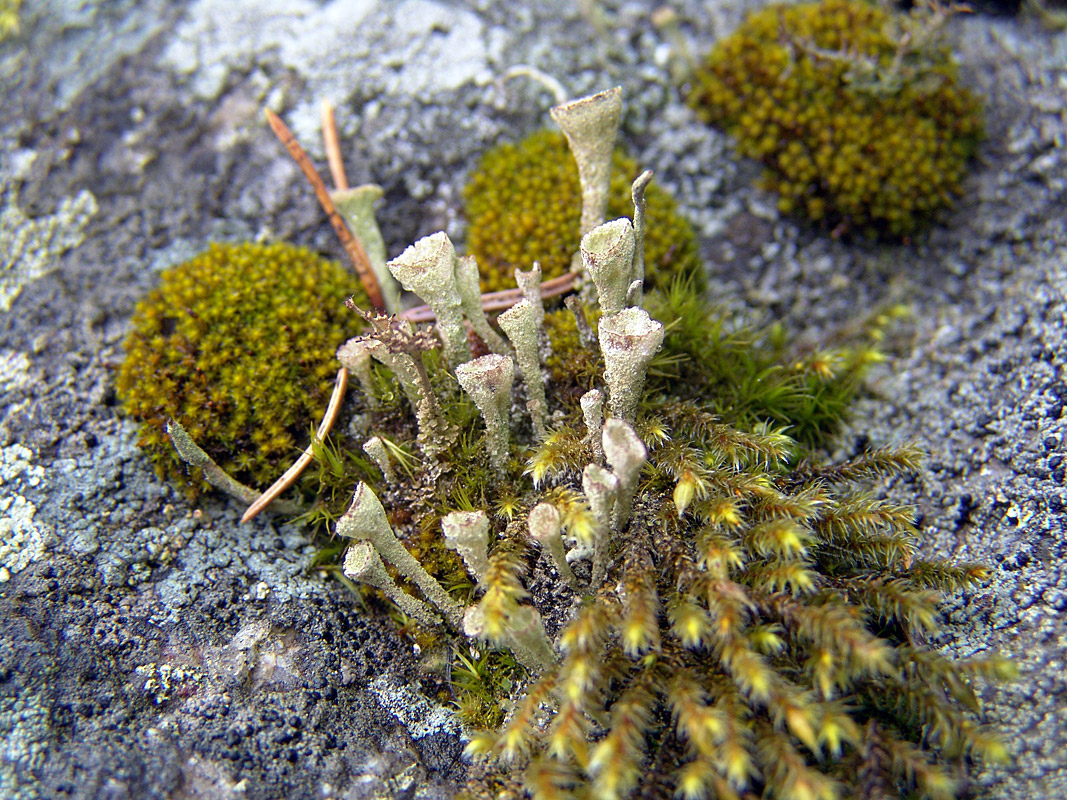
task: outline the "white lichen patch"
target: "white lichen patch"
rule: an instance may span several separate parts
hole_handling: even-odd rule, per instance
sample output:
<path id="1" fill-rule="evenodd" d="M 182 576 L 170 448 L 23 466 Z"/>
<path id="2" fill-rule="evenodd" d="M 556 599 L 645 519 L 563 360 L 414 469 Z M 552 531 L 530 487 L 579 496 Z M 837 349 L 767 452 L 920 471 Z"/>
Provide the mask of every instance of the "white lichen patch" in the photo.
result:
<path id="1" fill-rule="evenodd" d="M 367 688 L 378 699 L 382 706 L 395 715 L 414 740 L 420 739 L 431 734 L 443 731 L 453 734 L 459 734 L 461 729 L 455 716 L 449 708 L 432 702 L 412 687 L 401 683 L 394 676 L 382 675 L 372 681 Z"/>
<path id="2" fill-rule="evenodd" d="M 36 506 L 19 493 L 26 488 L 39 486 L 45 475 L 44 469 L 32 463 L 33 452 L 18 443 L 0 450 L 0 584 L 5 582 L 44 554 L 48 533 L 35 523 Z"/>
<path id="3" fill-rule="evenodd" d="M 140 690 L 151 698 L 154 705 L 162 705 L 175 696 L 184 696 L 197 692 L 204 680 L 203 674 L 195 668 L 183 665 L 150 663 L 137 666 L 134 671 Z"/>
<path id="4" fill-rule="evenodd" d="M 29 371 L 31 363 L 25 354 L 17 351 L 3 350 L 0 353 L 0 392 L 6 392 L 24 386 L 29 379 Z"/>
<path id="5" fill-rule="evenodd" d="M 10 798 L 21 797 L 38 797 L 36 793 L 26 793 L 27 788 L 33 786 L 36 775 L 44 765 L 49 740 L 52 736 L 49 711 L 40 695 L 28 692 L 18 697 L 0 697 L 0 797 Z"/>
<path id="6" fill-rule="evenodd" d="M 299 661 L 302 649 L 296 631 L 289 629 L 275 629 L 267 620 L 258 620 L 243 626 L 226 646 L 205 649 L 202 654 L 206 672 L 215 685 L 224 686 L 247 682 L 253 689 L 288 687 L 294 685 L 303 676 Z"/>
<path id="7" fill-rule="evenodd" d="M 18 206 L 15 193 L 5 187 L 0 193 L 0 312 L 7 312 L 25 285 L 55 269 L 60 255 L 82 242 L 86 225 L 97 209 L 95 197 L 85 189 L 73 197 L 63 199 L 53 215 L 30 219 Z"/>
<path id="8" fill-rule="evenodd" d="M 193 93 L 206 100 L 219 97 L 233 72 L 259 76 L 279 66 L 302 77 L 305 97 L 285 117 L 299 140 L 319 156 L 319 100 L 325 97 L 342 104 L 357 84 L 364 95 L 406 96 L 426 98 L 454 90 L 470 81 L 485 83 L 493 77 L 489 64 L 500 55 L 502 44 L 475 13 L 431 0 L 404 0 L 398 3 L 384 3 L 373 0 L 198 0 L 192 5 L 164 53 L 163 63 L 188 80 Z M 266 80 L 260 82 L 265 95 L 270 91 Z M 352 75 L 360 76 L 354 85 Z"/>

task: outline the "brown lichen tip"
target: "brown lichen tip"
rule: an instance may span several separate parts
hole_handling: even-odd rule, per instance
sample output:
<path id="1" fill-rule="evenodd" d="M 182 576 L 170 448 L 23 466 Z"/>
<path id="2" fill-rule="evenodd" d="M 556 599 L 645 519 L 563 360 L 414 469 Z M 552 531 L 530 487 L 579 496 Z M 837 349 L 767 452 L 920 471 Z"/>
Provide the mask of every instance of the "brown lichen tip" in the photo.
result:
<path id="1" fill-rule="evenodd" d="M 270 505 L 275 499 L 292 486 L 313 459 L 313 447 L 311 443 L 297 460 L 273 485 L 248 507 L 241 519 L 242 523 L 249 521 Z M 316 439 L 321 440 L 329 433 L 339 414 L 347 385 L 348 371 L 343 366 L 338 372 L 333 392 L 323 419 L 316 432 Z"/>

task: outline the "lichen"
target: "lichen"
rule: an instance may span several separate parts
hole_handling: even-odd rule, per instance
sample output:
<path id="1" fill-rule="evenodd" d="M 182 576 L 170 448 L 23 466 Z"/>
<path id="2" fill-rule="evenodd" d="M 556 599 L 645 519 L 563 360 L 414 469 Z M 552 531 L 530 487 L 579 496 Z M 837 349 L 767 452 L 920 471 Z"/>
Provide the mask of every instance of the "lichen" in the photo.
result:
<path id="1" fill-rule="evenodd" d="M 512 440 L 526 455 L 525 478 L 512 460 L 493 470 L 479 425 L 464 445 L 427 457 L 401 486 L 380 487 L 384 495 L 407 498 L 403 514 L 392 515 L 388 535 L 355 521 L 372 487 L 361 483 L 342 536 L 388 539 L 381 553 L 407 575 L 394 543 L 418 541 L 422 565 L 431 571 L 433 549 L 443 550 L 440 521 L 448 511 L 483 512 L 491 524 L 488 569 L 451 594 L 467 605 L 462 628 L 449 630 L 465 677 L 456 703 L 463 718 L 500 726 L 475 734 L 468 750 L 493 765 L 467 789 L 472 798 L 511 780 L 537 798 L 630 797 L 638 787 L 648 797 L 763 796 L 791 800 L 853 797 L 874 790 L 955 798 L 963 786 L 957 775 L 969 758 L 1001 759 L 1004 747 L 974 718 L 978 705 L 973 679 L 1011 676 L 1013 667 L 997 657 L 954 662 L 929 644 L 939 629 L 940 594 L 980 583 L 985 567 L 922 559 L 912 509 L 880 498 L 874 488 L 882 479 L 918 470 L 918 454 L 908 449 L 873 449 L 842 462 L 825 463 L 816 452 L 843 414 L 862 368 L 854 363 L 849 383 L 833 388 L 841 360 L 824 354 L 799 360 L 776 340 L 729 328 L 728 316 L 709 310 L 688 283 L 648 297 L 648 310 L 674 315 L 647 381 L 617 389 L 606 377 L 603 351 L 578 369 L 552 369 L 547 413 L 555 426 L 542 441 L 526 415 L 511 423 Z M 606 467 L 599 465 L 578 400 L 589 388 L 565 383 L 580 374 L 607 394 L 638 392 L 633 427 L 613 416 L 602 424 Z M 556 507 L 575 569 L 568 578 L 549 553 L 537 560 L 526 525 L 533 508 Z M 591 345 L 560 319 L 570 311 L 546 314 L 551 348 L 570 365 Z M 453 401 L 444 358 L 428 365 L 447 422 L 468 432 L 472 417 Z M 500 681 L 478 641 L 511 654 L 526 670 Z M 435 590 L 416 592 L 447 618 L 454 600 L 442 601 Z M 646 310 L 630 308 L 618 313 L 649 316 Z M 820 385 L 837 399 L 819 400 Z M 785 431 L 804 432 L 804 446 Z"/>
<path id="2" fill-rule="evenodd" d="M 0 450 L 0 583 L 4 583 L 44 555 L 48 534 L 47 530 L 34 521 L 37 510 L 36 506 L 20 493 L 28 488 L 37 488 L 45 479 L 45 470 L 33 463 L 34 453 L 20 444 L 13 444 Z"/>
<path id="3" fill-rule="evenodd" d="M 0 192 L 0 313 L 8 311 L 24 286 L 54 270 L 61 255 L 82 242 L 86 226 L 97 209 L 96 199 L 85 189 L 72 197 L 61 200 L 54 214 L 31 219 L 19 208 L 14 188 L 4 187 Z"/>
<path id="4" fill-rule="evenodd" d="M 467 793 L 474 798 L 520 784 L 533 798 L 687 798 L 760 796 L 780 800 L 830 800 L 858 796 L 958 797 L 969 761 L 1004 758 L 1004 747 L 981 723 L 974 678 L 1009 678 L 1014 668 L 996 656 L 957 662 L 935 647 L 942 594 L 974 586 L 988 575 L 984 566 L 922 559 L 913 509 L 882 497 L 882 481 L 919 470 L 919 454 L 908 448 L 872 448 L 843 461 L 827 462 L 824 448 L 845 415 L 867 365 L 877 359 L 877 318 L 850 344 L 797 352 L 778 328 L 761 330 L 738 323 L 738 313 L 708 307 L 693 279 L 677 278 L 646 294 L 631 288 L 636 255 L 630 220 L 613 220 L 586 232 L 581 257 L 601 299 L 568 297 L 566 310 L 547 311 L 533 292 L 497 320 L 512 342 L 523 376 L 524 404 L 496 364 L 479 363 L 457 333 L 481 312 L 458 298 L 460 262 L 443 232 L 423 239 L 387 266 L 410 290 L 419 281 L 439 316 L 438 331 L 355 309 L 370 328 L 340 350 L 364 376 L 359 418 L 334 443 L 313 443 L 324 489 L 348 480 L 354 492 L 344 515 L 322 511 L 335 535 L 349 544 L 342 579 L 363 582 L 390 597 L 429 661 L 455 651 L 460 678 L 456 704 L 463 719 L 490 726 L 473 734 L 467 752 L 482 760 Z M 400 467 L 387 476 L 356 455 L 371 435 Z"/>

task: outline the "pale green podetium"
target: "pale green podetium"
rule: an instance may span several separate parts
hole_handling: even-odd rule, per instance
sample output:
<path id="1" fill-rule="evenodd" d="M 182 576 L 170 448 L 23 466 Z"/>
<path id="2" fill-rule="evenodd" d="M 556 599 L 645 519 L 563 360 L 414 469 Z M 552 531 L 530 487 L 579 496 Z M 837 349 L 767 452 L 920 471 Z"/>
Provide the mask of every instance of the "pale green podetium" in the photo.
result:
<path id="1" fill-rule="evenodd" d="M 509 419 L 514 373 L 514 364 L 511 358 L 503 355 L 490 354 L 470 361 L 456 368 L 456 377 L 462 388 L 471 398 L 482 413 L 486 426 L 488 450 L 491 464 L 495 470 L 502 471 L 506 468 L 510 442 Z"/>
<path id="2" fill-rule="evenodd" d="M 488 568 L 489 520 L 483 510 L 471 512 L 454 511 L 442 518 L 442 529 L 446 547 L 457 552 L 462 558 L 469 572 L 480 585 L 484 584 Z"/>
<path id="3" fill-rule="evenodd" d="M 547 404 L 543 378 L 540 367 L 538 342 L 539 330 L 537 323 L 538 310 L 527 300 L 522 300 L 499 316 L 497 321 L 513 345 L 526 389 L 527 397 L 527 405 L 531 418 L 536 440 L 541 441 L 547 436 L 545 421 L 547 414 Z"/>
<path id="4" fill-rule="evenodd" d="M 563 132 L 578 168 L 582 197 L 582 209 L 579 232 L 584 234 L 603 222 L 606 213 L 610 183 L 611 162 L 621 117 L 621 87 L 614 88 L 559 105 L 550 110 L 551 116 Z"/>
<path id="5" fill-rule="evenodd" d="M 463 317 L 464 307 L 456 276 L 457 256 L 452 243 L 445 233 L 440 232 L 422 238 L 408 248 L 399 256 L 388 263 L 388 268 L 405 289 L 419 296 L 434 312 L 448 363 L 453 368 L 471 359 Z"/>
<path id="6" fill-rule="evenodd" d="M 389 454 L 385 446 L 380 437 L 374 436 L 369 439 L 364 443 L 363 448 L 364 452 L 372 458 L 378 466 L 381 471 L 386 482 L 390 484 L 395 484 L 397 479 L 395 471 L 392 466 Z"/>
<path id="7" fill-rule="evenodd" d="M 603 410 L 604 404 L 603 393 L 596 389 L 592 389 L 581 396 L 580 403 L 587 432 L 582 442 L 591 445 L 596 463 L 604 462 L 604 456 L 602 444 L 602 429 L 604 418 Z"/>
<path id="8" fill-rule="evenodd" d="M 383 195 L 383 189 L 376 184 L 365 184 L 356 187 L 330 191 L 330 197 L 338 212 L 345 220 L 353 234 L 362 245 L 377 279 L 387 311 L 392 314 L 399 311 L 400 287 L 387 268 L 386 247 L 375 216 L 374 206 Z"/>
<path id="9" fill-rule="evenodd" d="M 651 318 L 647 312 L 639 308 L 627 308 L 613 315 L 601 317 L 598 327 L 601 349 L 605 362 L 605 379 L 609 389 L 609 404 L 612 416 L 629 423 L 633 423 L 644 385 L 648 366 L 663 340 L 664 332 L 663 324 Z"/>
<path id="10" fill-rule="evenodd" d="M 181 424 L 171 418 L 167 423 L 166 429 L 175 450 L 183 461 L 190 466 L 200 468 L 206 481 L 225 493 L 247 505 L 255 502 L 262 493 L 236 480 L 213 460 L 192 438 Z M 272 505 L 277 512 L 288 514 L 299 514 L 302 510 L 299 505 L 277 498 Z"/>
<path id="11" fill-rule="evenodd" d="M 462 608 L 447 593 L 437 580 L 430 575 L 407 550 L 396 536 L 389 523 L 384 509 L 374 492 L 365 483 L 359 482 L 351 506 L 336 523 L 336 533 L 343 537 L 370 542 L 384 560 L 389 562 L 403 575 L 417 585 L 422 592 L 457 629 L 462 626 Z"/>
<path id="12" fill-rule="evenodd" d="M 593 545 L 593 557 L 591 585 L 598 585 L 603 581 L 607 566 L 608 543 L 612 533 L 615 505 L 619 490 L 619 481 L 612 472 L 596 464 L 589 464 L 583 469 L 582 482 L 583 492 L 589 502 L 590 509 L 596 521 Z"/>
<path id="13" fill-rule="evenodd" d="M 500 335 L 493 330 L 482 307 L 479 278 L 479 272 L 476 260 L 473 254 L 456 258 L 455 271 L 457 287 L 460 294 L 463 312 L 473 329 L 493 353 L 504 355 L 509 352 L 508 345 Z"/>
<path id="14" fill-rule="evenodd" d="M 553 666 L 556 662 L 556 657 L 545 631 L 540 613 L 533 606 L 521 605 L 513 608 L 507 617 L 505 630 L 501 641 L 506 643 L 520 663 L 533 674 L 538 674 Z M 468 638 L 487 638 L 485 614 L 485 604 L 488 592 L 478 604 L 470 607 L 465 612 L 463 629 Z"/>
<path id="15" fill-rule="evenodd" d="M 345 557 L 343 568 L 344 575 L 353 580 L 380 590 L 406 614 L 424 625 L 432 626 L 438 624 L 439 619 L 427 604 L 401 590 L 389 575 L 374 545 L 365 540 L 355 542 L 348 547 Z"/>
<path id="16" fill-rule="evenodd" d="M 561 516 L 557 508 L 549 503 L 540 503 L 531 510 L 528 519 L 528 526 L 530 537 L 541 545 L 551 558 L 561 577 L 573 590 L 578 591 L 578 583 L 567 560 L 561 533 Z"/>
<path id="17" fill-rule="evenodd" d="M 618 482 L 618 486 L 612 521 L 612 529 L 615 534 L 621 533 L 629 521 L 640 472 L 647 459 L 647 451 L 644 444 L 631 426 L 623 421 L 611 418 L 605 422 L 603 430 L 603 447 L 607 461 Z"/>
<path id="18" fill-rule="evenodd" d="M 619 312 L 625 307 L 629 288 L 633 280 L 633 263 L 635 251 L 635 237 L 631 221 L 625 217 L 598 226 L 583 236 L 580 246 L 581 260 L 586 273 L 591 277 L 597 289 L 598 301 L 604 315 L 611 315 Z"/>
<path id="19" fill-rule="evenodd" d="M 337 360 L 352 374 L 357 378 L 364 398 L 371 408 L 375 408 L 379 405 L 374 389 L 371 367 L 371 355 L 367 345 L 358 338 L 352 338 L 338 348 L 336 355 Z"/>

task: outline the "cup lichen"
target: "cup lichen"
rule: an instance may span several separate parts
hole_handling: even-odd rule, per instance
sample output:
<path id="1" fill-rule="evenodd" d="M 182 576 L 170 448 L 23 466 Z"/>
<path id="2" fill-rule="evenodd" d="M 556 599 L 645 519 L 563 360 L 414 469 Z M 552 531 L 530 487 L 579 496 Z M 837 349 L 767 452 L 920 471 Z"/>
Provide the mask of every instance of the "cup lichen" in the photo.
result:
<path id="1" fill-rule="evenodd" d="M 414 417 L 397 403 L 363 401 L 354 443 L 378 433 L 420 442 L 425 459 L 397 471 L 381 495 L 401 503 L 391 519 L 366 473 L 334 530 L 354 541 L 344 572 L 387 593 L 417 624 L 436 629 L 433 636 L 471 654 L 470 671 L 486 643 L 514 666 L 496 690 L 506 717 L 486 712 L 467 749 L 490 778 L 472 780 L 467 796 L 484 797 L 490 782 L 510 780 L 536 798 L 597 797 L 765 797 L 777 800 L 838 800 L 859 796 L 924 794 L 937 800 L 959 797 L 968 760 L 1003 758 L 1003 747 L 979 721 L 975 677 L 1008 677 L 1013 668 L 997 657 L 954 660 L 929 643 L 939 628 L 940 593 L 972 586 L 986 578 L 984 567 L 921 558 L 913 510 L 882 498 L 870 487 L 887 476 L 918 469 L 912 450 L 870 450 L 843 462 L 826 464 L 817 447 L 840 420 L 855 383 L 835 387 L 825 363 L 801 360 L 745 330 L 730 332 L 689 282 L 646 293 L 634 290 L 634 252 L 618 271 L 625 292 L 601 291 L 609 307 L 596 309 L 573 297 L 565 310 L 537 315 L 533 298 L 524 299 L 498 320 L 514 346 L 531 402 L 525 410 L 510 401 L 510 358 L 494 354 L 472 360 L 457 343 L 464 313 L 447 236 L 422 239 L 433 258 L 401 258 L 398 277 L 434 307 L 447 354 L 439 357 L 435 335 L 395 319 L 363 314 L 382 348 L 410 356 L 418 396 Z M 449 540 L 468 566 L 468 581 L 447 580 L 433 562 Z M 560 364 L 548 369 L 551 391 L 543 391 L 541 335 Z M 530 537 L 545 546 L 556 574 L 528 553 Z M 516 447 L 529 456 L 524 473 L 505 454 Z M 387 574 L 381 561 L 392 565 L 421 600 Z M 587 313 L 599 318 L 600 348 L 588 330 Z M 818 380 L 836 400 L 829 404 L 809 389 Z M 380 391 L 374 366 L 366 384 Z M 786 432 L 806 433 L 804 446 Z M 683 364 L 686 380 L 671 376 Z"/>

